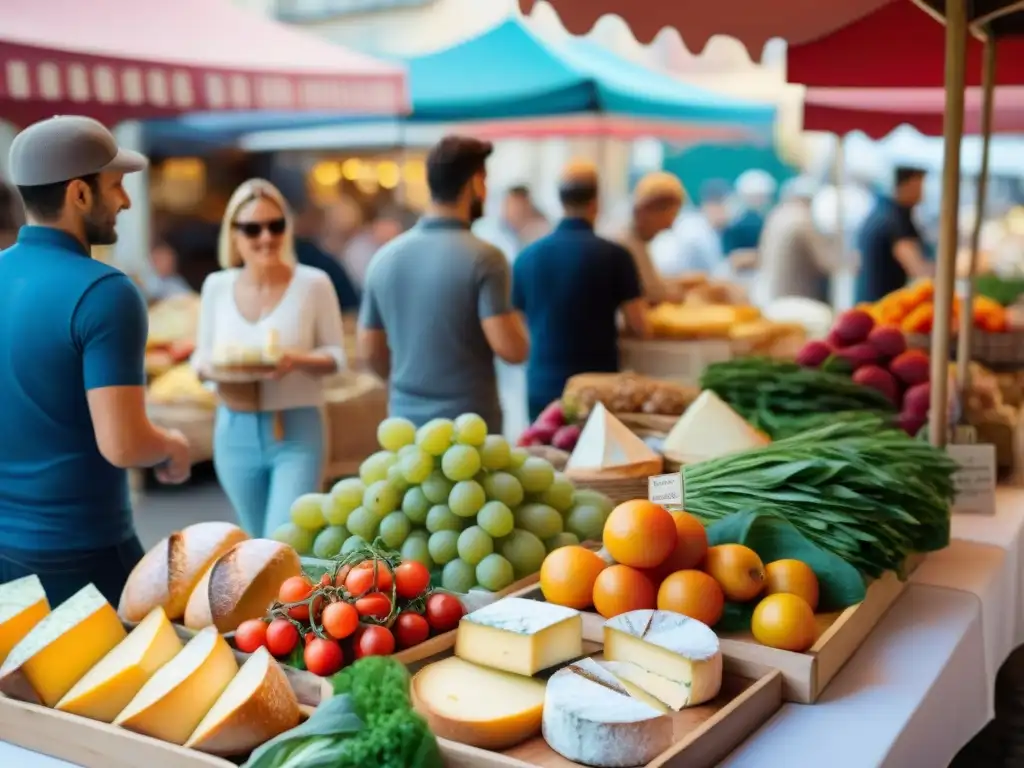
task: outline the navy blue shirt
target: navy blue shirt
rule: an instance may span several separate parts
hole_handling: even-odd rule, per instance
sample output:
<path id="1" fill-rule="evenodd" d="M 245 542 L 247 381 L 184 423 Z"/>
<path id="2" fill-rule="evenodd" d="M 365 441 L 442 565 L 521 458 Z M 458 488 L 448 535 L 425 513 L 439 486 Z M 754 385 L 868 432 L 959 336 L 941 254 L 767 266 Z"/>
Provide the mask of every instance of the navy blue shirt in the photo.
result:
<path id="1" fill-rule="evenodd" d="M 78 240 L 54 228 L 23 226 L 16 244 L 0 253 L 0 400 L 2 404 L 4 439 L 0 439 L 0 542 L 7 548 L 29 550 L 83 550 L 118 546 L 134 534 L 126 471 L 109 464 L 99 452 L 85 394 L 88 390 L 114 386 L 144 386 L 144 361 L 148 322 L 146 304 L 140 292 L 127 276 L 115 268 L 92 259 Z"/>
<path id="2" fill-rule="evenodd" d="M 340 306 L 343 312 L 358 310 L 360 303 L 360 295 L 346 271 L 339 263 L 310 240 L 296 238 L 295 243 L 296 257 L 299 263 L 318 269 L 326 273 L 330 279 L 338 296 Z"/>
<path id="3" fill-rule="evenodd" d="M 726 257 L 739 250 L 757 249 L 762 231 L 764 227 L 764 217 L 754 210 L 748 209 L 726 226 L 722 233 L 722 241 L 723 253 Z"/>
<path id="4" fill-rule="evenodd" d="M 568 377 L 585 372 L 616 372 L 619 364 L 616 316 L 621 305 L 642 296 L 640 281 L 632 255 L 622 246 L 597 236 L 590 224 L 581 219 L 568 218 L 560 222 L 553 232 L 526 247 L 514 261 L 512 295 L 514 306 L 526 316 L 531 342 L 531 350 L 527 368 L 528 395 L 531 403 L 550 402 L 560 397 Z"/>
<path id="5" fill-rule="evenodd" d="M 856 302 L 874 302 L 886 295 L 905 286 L 908 275 L 895 256 L 894 247 L 898 241 L 907 239 L 914 240 L 921 246 L 922 240 L 919 230 L 913 220 L 911 209 L 897 204 L 893 199 L 882 197 L 877 201 L 874 208 L 862 224 L 857 240 L 857 244 L 861 259 L 861 267 L 856 282 Z"/>

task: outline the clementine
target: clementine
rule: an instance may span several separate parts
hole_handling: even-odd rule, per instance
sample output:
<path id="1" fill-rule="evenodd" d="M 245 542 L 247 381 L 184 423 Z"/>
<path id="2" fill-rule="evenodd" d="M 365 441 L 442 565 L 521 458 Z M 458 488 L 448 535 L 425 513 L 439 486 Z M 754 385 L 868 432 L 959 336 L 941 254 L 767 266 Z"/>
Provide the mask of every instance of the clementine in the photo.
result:
<path id="1" fill-rule="evenodd" d="M 764 566 L 759 556 L 748 547 L 738 544 L 725 544 L 708 548 L 705 569 L 721 586 L 727 599 L 736 602 L 747 602 L 760 594 L 764 586 L 765 575 Z"/>
<path id="2" fill-rule="evenodd" d="M 785 559 L 772 562 L 765 566 L 766 590 L 767 594 L 785 593 L 794 594 L 804 599 L 813 611 L 817 609 L 819 598 L 819 583 L 814 571 L 804 562 L 793 559 Z"/>
<path id="3" fill-rule="evenodd" d="M 817 627 L 813 611 L 807 603 L 799 596 L 785 593 L 776 593 L 766 597 L 755 607 L 752 618 L 751 629 L 756 640 L 764 645 L 779 649 L 803 653 L 813 645 L 817 636 Z"/>
<path id="4" fill-rule="evenodd" d="M 675 547 L 664 562 L 652 569 L 651 577 L 659 584 L 669 575 L 678 571 L 698 568 L 705 559 L 708 548 L 707 532 L 700 520 L 684 511 L 669 511 L 676 528 L 677 538 Z"/>
<path id="5" fill-rule="evenodd" d="M 546 557 L 540 569 L 539 584 L 546 601 L 556 604 L 581 610 L 589 607 L 593 601 L 594 584 L 598 576 L 608 565 L 596 553 L 580 546 L 565 546 L 554 550 Z"/>
<path id="6" fill-rule="evenodd" d="M 603 544 L 616 562 L 636 568 L 650 568 L 660 565 L 675 549 L 678 536 L 675 522 L 671 514 L 662 507 L 646 500 L 633 500 L 621 504 L 614 509 L 606 520 L 603 532 Z"/>
<path id="7" fill-rule="evenodd" d="M 657 594 L 657 609 L 676 612 L 702 622 L 710 627 L 714 626 L 721 618 L 724 609 L 725 597 L 721 587 L 711 576 L 699 570 L 682 570 L 671 574 L 662 582 Z"/>
<path id="8" fill-rule="evenodd" d="M 593 603 L 598 613 L 605 618 L 611 618 L 620 614 L 639 609 L 654 609 L 658 605 L 654 587 L 646 576 L 636 569 L 623 565 L 612 565 L 602 570 L 598 575 L 593 587 Z"/>

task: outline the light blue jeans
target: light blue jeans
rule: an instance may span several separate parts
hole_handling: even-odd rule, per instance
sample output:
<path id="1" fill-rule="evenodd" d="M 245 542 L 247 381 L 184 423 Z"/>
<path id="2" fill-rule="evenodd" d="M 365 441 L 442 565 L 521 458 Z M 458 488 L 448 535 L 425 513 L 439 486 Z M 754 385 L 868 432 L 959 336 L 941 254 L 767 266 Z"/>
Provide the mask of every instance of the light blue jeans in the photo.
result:
<path id="1" fill-rule="evenodd" d="M 214 465 L 218 479 L 234 508 L 243 529 L 253 537 L 267 537 L 279 526 L 289 520 L 290 507 L 296 498 L 305 493 L 318 492 L 321 486 L 324 445 L 324 429 L 319 409 L 310 406 L 283 411 L 283 440 L 276 439 L 274 433 L 274 414 L 269 412 L 239 412 L 220 407 L 217 412 L 214 436 Z"/>

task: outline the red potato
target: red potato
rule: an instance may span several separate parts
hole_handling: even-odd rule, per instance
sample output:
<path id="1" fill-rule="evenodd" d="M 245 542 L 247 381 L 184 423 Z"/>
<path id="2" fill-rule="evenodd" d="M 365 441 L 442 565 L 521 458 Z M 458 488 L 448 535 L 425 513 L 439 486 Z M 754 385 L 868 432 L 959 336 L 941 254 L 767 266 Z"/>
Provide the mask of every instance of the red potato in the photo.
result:
<path id="1" fill-rule="evenodd" d="M 905 392 L 903 400 L 903 412 L 923 419 L 927 417 L 930 409 L 931 389 L 930 382 L 924 382 L 911 387 Z"/>
<path id="2" fill-rule="evenodd" d="M 906 351 L 907 345 L 904 334 L 896 327 L 880 327 L 872 328 L 867 338 L 867 342 L 876 350 L 880 358 L 886 360 L 894 358 Z"/>
<path id="3" fill-rule="evenodd" d="M 923 427 L 927 421 L 927 416 L 921 416 L 914 414 L 905 412 L 900 414 L 897 420 L 897 425 L 913 438 Z"/>
<path id="4" fill-rule="evenodd" d="M 874 364 L 870 364 L 861 367 L 855 371 L 852 378 L 857 383 L 876 390 L 885 395 L 889 400 L 898 405 L 899 389 L 897 382 L 890 372 Z"/>
<path id="5" fill-rule="evenodd" d="M 581 433 L 581 428 L 577 425 L 568 425 L 560 428 L 554 435 L 552 439 L 551 445 L 556 448 L 571 452 L 575 447 Z"/>
<path id="6" fill-rule="evenodd" d="M 562 403 L 557 401 L 552 403 L 543 410 L 536 420 L 535 425 L 543 425 L 554 428 L 552 432 L 565 425 L 567 421 Z"/>
<path id="7" fill-rule="evenodd" d="M 875 349 L 870 345 L 866 343 L 858 343 L 835 351 L 836 356 L 846 359 L 855 371 L 862 367 L 878 363 L 878 355 Z"/>
<path id="8" fill-rule="evenodd" d="M 889 369 L 898 380 L 908 386 L 914 386 L 928 381 L 930 376 L 930 358 L 924 351 L 911 349 L 902 353 L 892 360 L 889 365 Z"/>
<path id="9" fill-rule="evenodd" d="M 833 354 L 833 349 L 826 341 L 820 340 L 813 340 L 806 343 L 797 355 L 796 360 L 797 364 L 805 367 L 816 368 L 820 366 L 829 356 Z"/>
<path id="10" fill-rule="evenodd" d="M 847 345 L 853 345 L 865 342 L 874 326 L 874 320 L 866 311 L 855 309 L 844 312 L 838 319 L 832 332 Z"/>
<path id="11" fill-rule="evenodd" d="M 834 353 L 843 348 L 849 345 L 838 335 L 836 330 L 832 329 L 826 337 L 825 342 Z"/>

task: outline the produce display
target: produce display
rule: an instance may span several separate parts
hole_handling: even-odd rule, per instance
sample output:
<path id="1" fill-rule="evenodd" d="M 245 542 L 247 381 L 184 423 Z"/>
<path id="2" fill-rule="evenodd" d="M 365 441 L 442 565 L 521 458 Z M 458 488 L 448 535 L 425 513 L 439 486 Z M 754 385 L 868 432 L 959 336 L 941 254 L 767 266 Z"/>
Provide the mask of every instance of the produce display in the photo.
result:
<path id="1" fill-rule="evenodd" d="M 934 320 L 934 284 L 929 279 L 916 282 L 908 287 L 892 292 L 874 304 L 862 305 L 859 309 L 869 314 L 880 326 L 897 328 L 907 333 L 928 334 L 932 331 Z M 1006 332 L 1008 326 L 1006 309 L 998 302 L 980 294 L 974 298 L 972 306 L 973 325 L 976 329 L 994 333 Z M 959 318 L 962 311 L 962 304 L 959 297 L 954 296 L 951 317 L 951 330 L 954 334 L 959 329 Z"/>
<path id="2" fill-rule="evenodd" d="M 681 415 L 697 397 L 699 393 L 697 389 L 631 373 L 591 374 L 572 376 L 565 385 L 562 398 L 563 412 L 572 415 L 573 420 L 584 421 L 599 401 L 613 413 L 637 413 L 676 416 Z"/>
<path id="3" fill-rule="evenodd" d="M 199 307 L 199 296 L 195 294 L 188 294 L 164 300 L 153 305 L 149 310 L 149 331 L 146 350 L 146 370 L 149 375 L 160 375 L 178 364 L 188 360 L 195 348 L 195 337 L 198 323 Z"/>
<path id="4" fill-rule="evenodd" d="M 453 420 L 436 419 L 418 428 L 401 418 L 388 418 L 378 426 L 380 449 L 361 463 L 359 476 L 340 480 L 328 494 L 307 494 L 294 501 L 290 521 L 273 533 L 273 538 L 292 547 L 301 554 L 325 558 L 348 555 L 379 539 L 384 546 L 399 552 L 403 561 L 419 561 L 431 571 L 434 584 L 461 594 L 478 587 L 495 593 L 538 571 L 546 553 L 560 546 L 598 537 L 609 506 L 603 495 L 576 488 L 570 479 L 554 470 L 550 463 L 509 445 L 501 435 L 488 435 L 483 419 L 472 413 Z"/>
<path id="5" fill-rule="evenodd" d="M 744 305 L 706 304 L 678 304 L 662 303 L 648 312 L 648 323 L 655 338 L 662 338 L 682 340 L 709 339 L 728 339 L 733 329 L 739 325 L 760 319 L 760 312 L 756 307 Z"/>
<path id="6" fill-rule="evenodd" d="M 518 447 L 528 447 L 538 445 L 549 445 L 560 450 L 570 452 L 576 447 L 582 428 L 578 422 L 570 423 L 566 410 L 561 401 L 556 401 L 548 406 L 538 417 L 534 423 L 524 430 L 517 442 Z"/>

